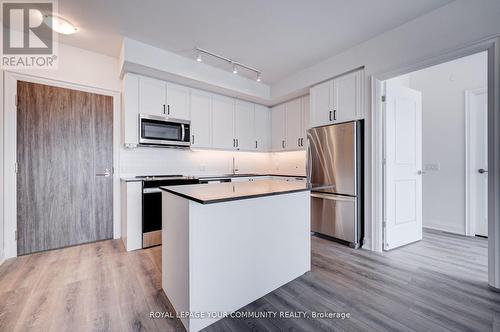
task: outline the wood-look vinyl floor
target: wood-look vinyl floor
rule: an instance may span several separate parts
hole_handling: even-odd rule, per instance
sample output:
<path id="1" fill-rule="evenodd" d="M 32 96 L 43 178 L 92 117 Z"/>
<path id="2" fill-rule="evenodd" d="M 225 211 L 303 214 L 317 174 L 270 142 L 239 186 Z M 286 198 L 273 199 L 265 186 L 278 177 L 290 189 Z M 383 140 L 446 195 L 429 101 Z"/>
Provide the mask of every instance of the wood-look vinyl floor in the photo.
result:
<path id="1" fill-rule="evenodd" d="M 355 250 L 318 237 L 312 237 L 312 271 L 239 310 L 257 312 L 303 311 L 308 312 L 349 312 L 351 319 L 287 319 L 278 317 L 266 319 L 224 319 L 209 327 L 204 331 L 500 331 L 500 294 L 489 290 L 487 283 L 487 239 L 470 238 L 434 231 L 426 230 L 422 241 L 380 255 L 363 250 Z M 161 246 L 127 253 L 119 240 L 111 240 L 19 257 L 6 261 L 0 268 L 0 331 L 183 331 L 182 323 L 175 319 L 149 319 L 150 311 L 173 311 L 161 290 Z"/>

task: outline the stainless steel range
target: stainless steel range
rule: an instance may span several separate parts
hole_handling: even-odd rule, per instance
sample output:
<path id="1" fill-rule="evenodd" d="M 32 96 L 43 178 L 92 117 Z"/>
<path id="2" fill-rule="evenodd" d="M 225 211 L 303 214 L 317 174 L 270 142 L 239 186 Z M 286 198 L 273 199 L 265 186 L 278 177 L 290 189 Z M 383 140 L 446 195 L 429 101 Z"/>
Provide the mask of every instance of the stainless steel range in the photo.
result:
<path id="1" fill-rule="evenodd" d="M 162 196 L 160 188 L 158 187 L 163 186 L 195 184 L 199 183 L 199 179 L 195 177 L 184 176 L 180 175 L 151 175 L 147 176 L 138 176 L 137 178 L 141 180 L 143 184 L 142 205 L 142 232 L 143 234 L 142 247 L 145 248 L 161 244 L 162 242 L 161 236 L 162 224 L 162 213 L 168 213 L 168 211 L 162 211 Z"/>

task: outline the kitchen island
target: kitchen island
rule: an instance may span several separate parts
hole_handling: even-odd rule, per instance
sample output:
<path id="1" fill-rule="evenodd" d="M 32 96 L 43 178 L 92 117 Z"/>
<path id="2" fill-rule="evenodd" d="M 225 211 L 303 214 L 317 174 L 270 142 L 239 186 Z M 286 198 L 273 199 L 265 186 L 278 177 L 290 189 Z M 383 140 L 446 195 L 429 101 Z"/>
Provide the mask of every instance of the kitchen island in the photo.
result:
<path id="1" fill-rule="evenodd" d="M 277 180 L 263 180 L 252 182 L 206 184 L 162 187 L 162 242 L 162 288 L 188 331 L 198 331 L 296 278 L 310 270 L 310 202 L 309 189 L 306 183 Z"/>

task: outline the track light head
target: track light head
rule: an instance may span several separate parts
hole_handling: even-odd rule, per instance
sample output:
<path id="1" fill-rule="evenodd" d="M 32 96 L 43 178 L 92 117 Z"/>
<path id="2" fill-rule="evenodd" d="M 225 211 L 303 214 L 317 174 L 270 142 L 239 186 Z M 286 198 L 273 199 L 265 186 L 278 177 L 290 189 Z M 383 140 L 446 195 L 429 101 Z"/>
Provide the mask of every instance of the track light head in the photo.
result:
<path id="1" fill-rule="evenodd" d="M 256 81 L 258 82 L 261 82 L 262 78 L 262 77 L 261 73 L 259 73 L 258 72 L 257 77 Z"/>
<path id="2" fill-rule="evenodd" d="M 202 62 L 202 56 L 201 52 L 198 52 L 197 58 L 196 61 L 198 62 Z"/>
<path id="3" fill-rule="evenodd" d="M 238 70 L 236 64 L 233 64 L 233 71 L 232 69 L 233 74 L 238 74 Z"/>

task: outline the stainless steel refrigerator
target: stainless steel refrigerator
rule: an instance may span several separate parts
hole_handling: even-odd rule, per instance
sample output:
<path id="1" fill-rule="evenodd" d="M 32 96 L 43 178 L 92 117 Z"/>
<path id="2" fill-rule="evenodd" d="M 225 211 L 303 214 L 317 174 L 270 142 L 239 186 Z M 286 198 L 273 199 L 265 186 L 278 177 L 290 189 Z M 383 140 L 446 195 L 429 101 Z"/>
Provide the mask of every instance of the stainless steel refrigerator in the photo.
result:
<path id="1" fill-rule="evenodd" d="M 338 240 L 355 248 L 361 247 L 363 237 L 363 227 L 362 223 L 363 217 L 363 121 L 358 121 L 349 122 L 313 128 L 308 131 L 307 175 L 308 181 L 312 187 L 311 198 L 311 230 L 316 233 L 322 234 Z"/>

